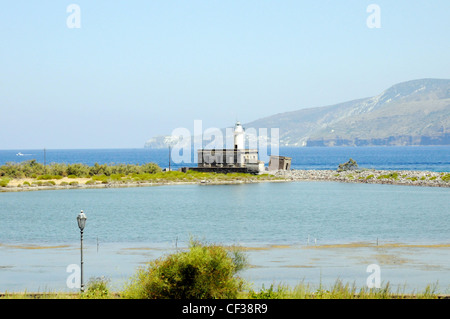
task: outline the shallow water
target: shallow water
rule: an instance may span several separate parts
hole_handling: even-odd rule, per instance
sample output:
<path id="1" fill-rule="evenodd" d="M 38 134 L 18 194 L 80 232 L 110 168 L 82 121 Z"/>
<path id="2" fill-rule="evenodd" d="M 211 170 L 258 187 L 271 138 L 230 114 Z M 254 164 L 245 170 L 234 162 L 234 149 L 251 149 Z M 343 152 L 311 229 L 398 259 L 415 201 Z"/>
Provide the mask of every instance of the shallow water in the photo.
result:
<path id="1" fill-rule="evenodd" d="M 437 245 L 450 243 L 450 227 L 448 201 L 450 189 L 387 185 L 320 182 L 294 182 L 290 183 L 266 183 L 235 185 L 179 185 L 135 188 L 66 190 L 13 193 L 0 193 L 0 291 L 30 291 L 67 290 L 67 265 L 80 263 L 79 232 L 76 222 L 76 216 L 82 208 L 88 217 L 84 238 L 85 282 L 89 277 L 104 276 L 110 278 L 114 287 L 120 288 L 140 264 L 187 246 L 190 235 L 208 242 L 254 248 L 247 251 L 251 267 L 240 275 L 258 287 L 278 282 L 293 285 L 302 281 L 314 285 L 332 285 L 337 279 L 363 286 L 370 274 L 366 272 L 367 266 L 374 263 L 381 267 L 381 280 L 392 285 L 404 285 L 408 291 L 424 289 L 426 285 L 438 282 L 444 293 L 450 286 L 450 248 Z M 427 244 L 435 247 L 387 247 L 386 243 Z M 365 243 L 346 248 L 338 245 L 356 242 Z M 332 244 L 327 248 L 316 248 Z"/>

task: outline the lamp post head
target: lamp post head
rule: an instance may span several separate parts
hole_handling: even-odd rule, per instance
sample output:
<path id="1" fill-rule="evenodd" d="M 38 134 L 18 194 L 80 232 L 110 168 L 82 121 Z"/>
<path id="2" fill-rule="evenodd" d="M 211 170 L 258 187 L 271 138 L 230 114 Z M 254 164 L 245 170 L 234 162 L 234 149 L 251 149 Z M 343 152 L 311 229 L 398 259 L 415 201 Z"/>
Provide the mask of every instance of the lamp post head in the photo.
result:
<path id="1" fill-rule="evenodd" d="M 78 226 L 82 232 L 85 227 L 87 218 L 82 209 L 81 211 L 77 217 Z"/>

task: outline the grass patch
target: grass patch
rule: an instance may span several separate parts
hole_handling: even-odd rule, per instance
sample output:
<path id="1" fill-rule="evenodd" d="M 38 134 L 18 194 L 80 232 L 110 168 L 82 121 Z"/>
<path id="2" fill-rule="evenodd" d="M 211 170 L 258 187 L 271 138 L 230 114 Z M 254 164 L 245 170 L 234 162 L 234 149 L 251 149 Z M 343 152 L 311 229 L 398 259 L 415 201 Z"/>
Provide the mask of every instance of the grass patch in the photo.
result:
<path id="1" fill-rule="evenodd" d="M 377 179 L 391 179 L 398 180 L 399 178 L 399 174 L 396 172 L 394 172 L 392 173 L 378 176 Z"/>
<path id="2" fill-rule="evenodd" d="M 328 288 L 322 287 L 322 285 L 317 289 L 312 288 L 310 285 L 302 283 L 293 287 L 279 284 L 278 286 L 271 285 L 268 289 L 263 286 L 261 290 L 257 291 L 250 290 L 247 295 L 242 296 L 243 298 L 254 299 L 404 299 L 408 298 L 419 299 L 438 299 L 437 288 L 437 284 L 428 285 L 423 292 L 412 294 L 407 294 L 399 288 L 394 292 L 391 288 L 389 282 L 383 285 L 379 288 L 369 288 L 365 287 L 358 289 L 355 284 L 344 283 L 340 280 L 337 280 L 334 285 Z"/>
<path id="3" fill-rule="evenodd" d="M 421 292 L 406 293 L 402 287 L 398 287 L 394 292 L 389 282 L 384 284 L 379 288 L 356 287 L 355 283 L 345 283 L 340 280 L 336 280 L 334 284 L 329 287 L 320 286 L 315 288 L 308 284 L 301 283 L 292 287 L 284 284 L 273 284 L 267 288 L 263 286 L 258 290 L 249 289 L 241 291 L 234 297 L 229 299 L 326 299 L 439 299 L 445 297 L 438 293 L 437 283 L 427 285 Z M 128 292 L 113 292 L 108 288 L 109 280 L 103 277 L 100 277 L 89 280 L 85 293 L 61 293 L 55 292 L 33 293 L 22 292 L 18 293 L 9 293 L 7 292 L 0 296 L 0 300 L 3 299 L 130 299 Z M 212 299 L 205 297 L 201 299 Z"/>

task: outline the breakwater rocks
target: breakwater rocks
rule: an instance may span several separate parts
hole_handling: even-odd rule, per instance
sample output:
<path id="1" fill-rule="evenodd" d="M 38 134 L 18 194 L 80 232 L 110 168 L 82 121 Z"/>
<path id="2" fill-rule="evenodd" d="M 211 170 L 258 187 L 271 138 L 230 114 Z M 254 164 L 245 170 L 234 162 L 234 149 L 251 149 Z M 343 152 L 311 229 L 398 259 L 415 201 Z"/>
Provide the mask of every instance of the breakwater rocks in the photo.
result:
<path id="1" fill-rule="evenodd" d="M 450 173 L 444 172 L 416 171 L 404 171 L 378 170 L 362 169 L 360 170 L 351 170 L 339 172 L 335 170 L 295 170 L 271 172 L 278 177 L 283 177 L 289 180 L 298 181 L 327 181 L 346 182 L 365 183 L 388 184 L 402 185 L 419 186 L 446 187 L 450 187 Z"/>

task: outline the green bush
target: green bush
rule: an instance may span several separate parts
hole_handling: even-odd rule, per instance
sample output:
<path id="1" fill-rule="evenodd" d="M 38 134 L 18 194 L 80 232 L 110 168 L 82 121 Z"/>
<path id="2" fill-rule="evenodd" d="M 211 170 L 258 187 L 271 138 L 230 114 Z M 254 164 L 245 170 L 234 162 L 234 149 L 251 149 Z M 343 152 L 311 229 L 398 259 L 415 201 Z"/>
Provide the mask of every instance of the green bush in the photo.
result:
<path id="1" fill-rule="evenodd" d="M 106 183 L 108 180 L 108 176 L 104 175 L 94 175 L 96 176 L 92 176 L 92 180 L 97 181 L 101 181 L 99 182 Z"/>
<path id="2" fill-rule="evenodd" d="M 213 245 L 206 245 L 192 240 L 188 251 L 182 251 L 153 261 L 146 267 L 140 268 L 137 273 L 124 291 L 124 298 L 151 299 L 210 299 L 235 298 L 242 289 L 244 284 L 243 280 L 234 275 L 246 265 L 246 258 L 241 251 L 235 249 L 230 251 L 221 246 Z"/>
<path id="3" fill-rule="evenodd" d="M 80 296 L 84 299 L 106 299 L 111 298 L 110 289 L 109 291 L 108 285 L 110 280 L 103 277 L 94 277 L 96 278 L 91 278 L 87 284 L 87 286 L 86 291 Z"/>
<path id="4" fill-rule="evenodd" d="M 136 174 L 153 174 L 161 172 L 161 168 L 155 163 L 148 163 L 141 165 L 125 164 L 111 165 L 94 163 L 93 167 L 79 163 L 74 164 L 54 163 L 45 166 L 34 159 L 19 163 L 9 162 L 4 165 L 0 166 L 0 176 L 3 176 L 11 178 L 19 178 L 28 177 L 37 178 L 38 176 L 42 179 L 50 179 L 61 178 L 65 176 L 70 176 L 70 178 L 83 177 L 89 177 L 97 175 L 102 175 L 109 176 L 113 174 L 125 175 Z"/>
<path id="5" fill-rule="evenodd" d="M 83 164 L 77 163 L 75 164 L 68 164 L 67 167 L 67 174 L 69 178 L 84 177 L 84 176 L 89 175 L 89 166 Z"/>
<path id="6" fill-rule="evenodd" d="M 358 169 L 358 165 L 356 161 L 351 158 L 350 158 L 348 162 L 340 164 L 339 165 L 337 171 L 339 172 L 351 170 L 355 170 Z"/>
<path id="7" fill-rule="evenodd" d="M 0 180 L 0 187 L 6 187 L 10 181 L 10 179 L 8 178 L 3 178 L 1 179 Z"/>

